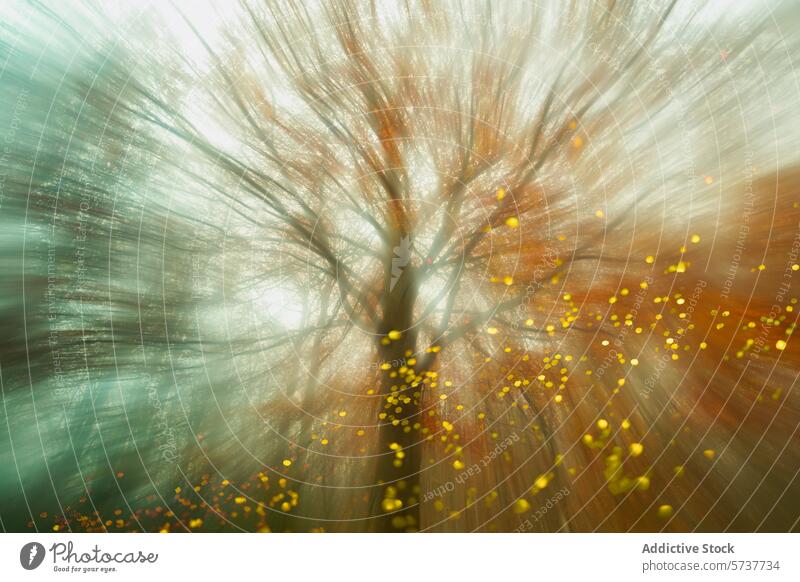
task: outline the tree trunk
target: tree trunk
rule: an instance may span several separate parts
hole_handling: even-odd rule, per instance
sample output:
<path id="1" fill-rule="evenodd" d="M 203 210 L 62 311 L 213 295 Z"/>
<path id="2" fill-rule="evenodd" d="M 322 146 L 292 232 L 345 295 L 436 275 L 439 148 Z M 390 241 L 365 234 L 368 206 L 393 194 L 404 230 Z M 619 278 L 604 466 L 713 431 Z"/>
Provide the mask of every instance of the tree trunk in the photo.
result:
<path id="1" fill-rule="evenodd" d="M 420 405 L 423 386 L 421 377 L 424 373 L 415 361 L 417 334 L 413 326 L 413 311 L 417 293 L 416 271 L 409 263 L 399 272 L 395 268 L 394 285 L 391 281 L 392 269 L 388 270 L 387 284 L 383 302 L 383 319 L 379 329 L 379 347 L 382 402 L 379 435 L 379 455 L 377 463 L 377 480 L 382 486 L 376 502 L 376 511 L 382 515 L 377 528 L 382 531 L 413 531 L 419 529 L 419 473 L 421 466 Z"/>

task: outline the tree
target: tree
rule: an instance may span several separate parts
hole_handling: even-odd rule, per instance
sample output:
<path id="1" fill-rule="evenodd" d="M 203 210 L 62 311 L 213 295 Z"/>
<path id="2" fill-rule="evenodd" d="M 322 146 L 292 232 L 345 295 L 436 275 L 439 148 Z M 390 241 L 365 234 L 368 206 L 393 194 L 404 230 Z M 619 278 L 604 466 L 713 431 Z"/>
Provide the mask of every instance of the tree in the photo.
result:
<path id="1" fill-rule="evenodd" d="M 40 444 L 45 470 L 64 477 L 50 489 L 71 506 L 82 494 L 94 507 L 59 509 L 68 527 L 106 528 L 109 513 L 126 503 L 123 527 L 362 531 L 714 529 L 752 527 L 782 486 L 798 488 L 785 470 L 769 478 L 763 503 L 729 483 L 754 483 L 797 422 L 796 407 L 752 407 L 770 369 L 770 389 L 791 391 L 792 350 L 777 347 L 794 330 L 793 318 L 769 312 L 791 244 L 791 230 L 779 225 L 763 250 L 766 273 L 743 266 L 775 223 L 768 210 L 786 212 L 799 173 L 780 156 L 780 173 L 767 170 L 797 136 L 768 137 L 764 89 L 795 95 L 789 55 L 797 53 L 796 35 L 780 39 L 771 16 L 745 22 L 748 12 L 701 27 L 698 14 L 673 2 L 645 6 L 616 2 L 557 7 L 529 3 L 363 4 L 338 1 L 317 6 L 304 2 L 243 3 L 213 27 L 187 10 L 150 15 L 132 31 L 111 19 L 125 47 L 90 51 L 79 74 L 52 54 L 51 86 L 60 67 L 70 73 L 62 130 L 34 106 L 25 127 L 41 129 L 53 161 L 32 163 L 44 187 L 40 216 L 54 225 L 39 240 L 56 251 L 55 299 L 35 308 L 39 350 L 12 365 L 13 406 L 22 409 L 25 384 L 47 408 L 28 412 L 49 436 Z M 60 383 L 85 389 L 54 394 L 53 350 L 45 342 L 55 328 L 62 346 Z M 86 222 L 88 276 L 71 267 L 71 252 L 82 245 L 68 233 Z M 183 43 L 151 50 L 159 30 L 171 30 Z M 764 82 L 746 83 L 759 62 Z M 770 528 L 797 528 L 774 515 Z M 47 260 L 39 253 L 38 274 L 46 279 Z M 57 303 L 57 328 L 44 324 Z M 776 422 L 754 446 L 756 430 Z M 20 180 L 15 200 L 24 201 L 26 184 Z"/>

